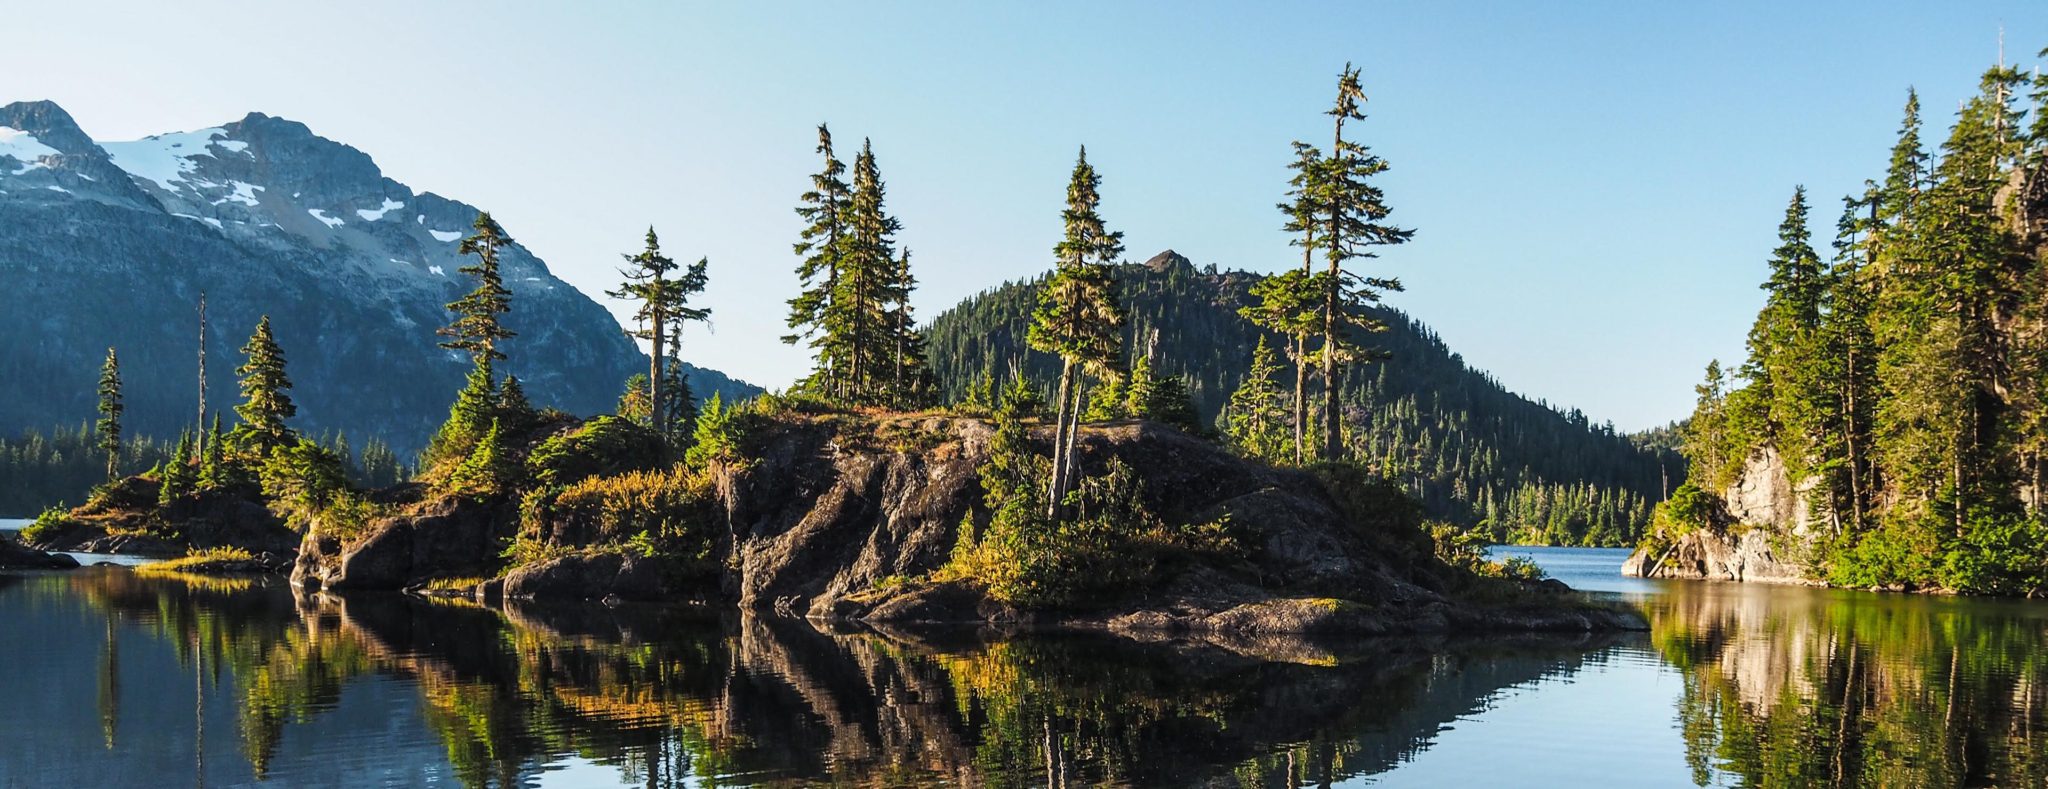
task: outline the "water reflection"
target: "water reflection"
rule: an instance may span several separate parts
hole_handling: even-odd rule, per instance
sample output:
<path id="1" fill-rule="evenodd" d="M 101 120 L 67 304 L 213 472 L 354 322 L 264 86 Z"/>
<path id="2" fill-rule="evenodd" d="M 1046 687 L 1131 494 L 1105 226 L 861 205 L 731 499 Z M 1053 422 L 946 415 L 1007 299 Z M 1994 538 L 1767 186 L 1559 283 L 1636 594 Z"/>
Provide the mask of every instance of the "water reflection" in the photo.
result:
<path id="1" fill-rule="evenodd" d="M 1658 653 L 1684 677 L 1677 718 L 1696 784 L 1719 781 L 1752 786 L 2048 786 L 2048 696 L 2042 685 L 2043 660 L 2048 660 L 2048 611 L 2038 602 L 1950 599 L 1725 584 L 1679 583 L 1644 601 Z"/>
<path id="2" fill-rule="evenodd" d="M 1527 745 L 1593 775 L 1661 775 L 1705 785 L 2048 786 L 2042 667 L 2044 615 L 2040 604 L 1911 598 L 1708 584 L 1671 584 L 1640 598 L 1653 632 L 1593 639 L 1380 640 L 1339 646 L 1280 639 L 1138 642 L 1103 637 L 1005 638 L 993 633 L 829 632 L 789 619 L 718 619 L 662 608 L 488 608 L 395 596 L 301 597 L 274 583 L 95 570 L 0 577 L 0 781 L 0 785 L 223 785 L 270 781 L 288 785 L 649 786 L 827 783 L 988 785 L 1299 786 L 1380 781 L 1498 782 L 1508 775 L 1576 782 L 1481 759 L 1418 759 L 1425 749 L 1492 754 Z M 1617 712 L 1647 710 L 1669 727 L 1616 725 Z M 1502 716 L 1515 710 L 1547 710 L 1535 727 L 1516 728 Z"/>
<path id="3" fill-rule="evenodd" d="M 0 617 L 14 634 L 0 649 L 10 672 L 0 692 L 23 691 L 24 702 L 0 710 L 0 729 L 19 734 L 0 742 L 0 784 L 114 785 L 241 782 L 281 779 L 293 784 L 436 783 L 503 787 L 547 782 L 556 767 L 597 765 L 604 781 L 637 786 L 802 782 L 1015 785 L 1292 785 L 1330 782 L 1391 769 L 1502 688 L 1569 673 L 1610 640 L 1532 639 L 1463 643 L 1391 641 L 1336 647 L 1284 640 L 1140 644 L 1104 637 L 995 638 L 983 633 L 822 632 L 803 622 L 774 619 L 708 620 L 667 609 L 492 609 L 398 597 L 299 597 L 273 584 L 92 571 L 0 578 Z M 77 736 L 81 690 L 98 689 L 92 736 Z M 37 696 L 28 685 L 66 690 Z"/>

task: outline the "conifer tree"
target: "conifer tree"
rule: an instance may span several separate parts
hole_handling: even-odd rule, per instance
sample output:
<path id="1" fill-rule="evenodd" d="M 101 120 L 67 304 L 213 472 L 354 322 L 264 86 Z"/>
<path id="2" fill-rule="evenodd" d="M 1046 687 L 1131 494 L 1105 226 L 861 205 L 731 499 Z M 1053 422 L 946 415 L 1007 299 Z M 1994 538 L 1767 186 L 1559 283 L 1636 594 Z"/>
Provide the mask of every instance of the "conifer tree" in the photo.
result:
<path id="1" fill-rule="evenodd" d="M 284 421 L 296 415 L 296 407 L 288 393 L 292 386 L 286 372 L 286 360 L 273 335 L 269 317 L 264 315 L 252 336 L 242 349 L 247 361 L 237 370 L 244 402 L 234 408 L 241 421 L 231 436 L 240 445 L 254 448 L 260 456 L 272 448 L 287 444 L 296 438 Z"/>
<path id="2" fill-rule="evenodd" d="M 1390 212 L 1381 189 L 1370 180 L 1389 169 L 1388 163 L 1365 146 L 1345 138 L 1344 127 L 1348 120 L 1364 120 L 1364 98 L 1359 71 L 1348 64 L 1340 75 L 1337 99 L 1327 114 L 1333 118 L 1333 148 L 1313 179 L 1323 227 L 1321 245 L 1328 266 L 1316 284 L 1321 297 L 1322 344 L 1317 353 L 1323 376 L 1323 457 L 1341 460 L 1344 450 L 1339 400 L 1342 365 L 1385 358 L 1383 352 L 1360 346 L 1352 333 L 1384 331 L 1384 323 L 1363 311 L 1380 300 L 1380 293 L 1403 289 L 1397 279 L 1360 275 L 1344 268 L 1350 260 L 1377 258 L 1376 247 L 1406 243 L 1414 232 L 1384 223 Z"/>
<path id="3" fill-rule="evenodd" d="M 197 471 L 193 464 L 194 445 L 193 431 L 188 429 L 181 432 L 179 441 L 171 456 L 164 461 L 160 477 L 159 504 L 166 505 L 192 492 L 197 482 Z"/>
<path id="4" fill-rule="evenodd" d="M 1809 209 L 1803 186 L 1796 189 L 1777 232 L 1780 242 L 1769 262 L 1770 275 L 1762 287 L 1769 295 L 1751 330 L 1743 375 L 1751 381 L 1751 392 L 1766 408 L 1768 437 L 1787 460 L 1794 474 L 1802 476 L 1820 459 L 1810 451 L 1820 435 L 1818 421 L 1827 382 L 1818 376 L 1816 347 L 1825 285 L 1821 260 L 1810 244 Z"/>
<path id="5" fill-rule="evenodd" d="M 430 441 L 422 456 L 423 468 L 441 467 L 446 462 L 464 459 L 472 454 L 477 443 L 501 414 L 501 390 L 495 381 L 493 362 L 486 356 L 479 356 L 457 397 L 451 405 L 449 417 Z"/>
<path id="6" fill-rule="evenodd" d="M 1074 457 L 1083 387 L 1079 374 L 1108 375 L 1121 351 L 1122 312 L 1110 280 L 1109 267 L 1123 252 L 1120 232 L 1109 232 L 1099 214 L 1100 177 L 1086 159 L 1084 146 L 1072 173 L 1063 218 L 1066 234 L 1054 250 L 1058 268 L 1041 290 L 1026 341 L 1032 348 L 1061 357 L 1062 371 L 1054 410 L 1056 417 L 1055 453 L 1048 489 L 1048 515 L 1057 518 L 1076 475 Z"/>
<path id="7" fill-rule="evenodd" d="M 225 439 L 221 415 L 215 411 L 211 427 L 201 447 L 201 461 L 197 486 L 201 490 L 213 490 L 231 486 L 235 481 L 235 475 L 229 467 L 223 443 Z"/>
<path id="8" fill-rule="evenodd" d="M 508 375 L 500 387 L 497 402 L 498 417 L 516 429 L 526 426 L 536 417 L 536 411 L 523 390 L 523 386 L 516 376 Z"/>
<path id="9" fill-rule="evenodd" d="M 447 486 L 451 491 L 481 496 L 493 495 L 509 490 L 515 482 L 518 466 L 503 436 L 499 421 L 494 419 L 477 442 L 470 455 L 463 460 L 448 477 Z"/>
<path id="10" fill-rule="evenodd" d="M 1293 144 L 1296 158 L 1288 167 L 1295 172 L 1289 181 L 1289 201 L 1276 205 L 1287 218 L 1282 230 L 1300 235 L 1289 242 L 1302 250 L 1302 268 L 1265 278 L 1252 289 L 1258 304 L 1241 309 L 1241 313 L 1256 324 L 1286 336 L 1288 340 L 1287 353 L 1295 369 L 1290 416 L 1294 463 L 1306 463 L 1307 390 L 1310 371 L 1309 354 L 1310 335 L 1319 325 L 1314 307 L 1318 296 L 1314 288 L 1313 263 L 1320 246 L 1322 204 L 1318 202 L 1323 157 L 1320 149 L 1299 140 Z"/>
<path id="11" fill-rule="evenodd" d="M 825 323 L 837 290 L 840 264 L 846 253 L 851 191 L 844 179 L 846 167 L 834 154 L 831 132 L 823 123 L 818 128 L 819 142 L 816 151 L 824 157 L 823 170 L 811 177 L 811 188 L 802 195 L 796 211 L 807 224 L 793 250 L 801 259 L 796 272 L 802 288 L 798 296 L 789 301 L 790 310 L 787 323 L 792 332 L 781 339 L 789 345 L 807 341 L 815 351 L 817 368 L 810 381 L 815 389 L 835 398 L 847 396 L 842 370 L 834 367 L 837 347 Z"/>
<path id="12" fill-rule="evenodd" d="M 825 308 L 824 320 L 828 351 L 838 354 L 832 368 L 838 370 L 846 398 L 856 402 L 870 403 L 885 400 L 889 369 L 888 360 L 895 344 L 891 334 L 893 324 L 888 307 L 898 289 L 896 284 L 898 265 L 893 240 L 901 224 L 886 212 L 884 187 L 870 142 L 866 141 L 853 166 L 853 193 L 847 205 L 846 247 L 840 261 L 835 291 Z"/>
<path id="13" fill-rule="evenodd" d="M 649 383 L 645 373 L 635 373 L 627 379 L 618 404 L 615 410 L 617 416 L 642 425 L 652 427 L 653 417 L 649 397 Z"/>
<path id="14" fill-rule="evenodd" d="M 1013 367 L 1007 383 L 1001 393 L 999 406 L 1010 409 L 1011 413 L 1019 419 L 1038 418 L 1042 415 L 1045 403 L 1042 392 L 1025 377 L 1021 368 Z"/>
<path id="15" fill-rule="evenodd" d="M 1241 384 L 1232 394 L 1223 412 L 1224 432 L 1228 442 L 1246 456 L 1276 463 L 1286 456 L 1289 441 L 1285 431 L 1290 412 L 1277 382 L 1279 361 L 1262 335 L 1253 351 L 1251 368 Z"/>
<path id="16" fill-rule="evenodd" d="M 448 304 L 446 308 L 456 316 L 450 325 L 439 330 L 439 334 L 453 339 L 441 343 L 441 347 L 468 352 L 477 364 L 506 359 L 498 344 L 516 335 L 503 326 L 501 317 L 510 311 L 510 291 L 504 287 L 498 257 L 513 241 L 487 212 L 481 212 L 473 223 L 474 234 L 461 241 L 459 249 L 461 255 L 476 257 L 476 261 L 461 267 L 458 271 L 476 278 L 476 287 L 462 298 Z"/>
<path id="17" fill-rule="evenodd" d="M 895 346 L 889 388 L 889 398 L 893 407 L 910 409 L 928 404 L 936 387 L 926 358 L 924 337 L 917 328 L 910 299 L 917 283 L 911 269 L 911 252 L 906 247 L 899 256 L 888 287 L 888 318 L 890 339 Z"/>
<path id="18" fill-rule="evenodd" d="M 617 290 L 607 292 L 608 296 L 640 302 L 633 315 L 640 329 L 627 333 L 638 339 L 650 341 L 647 406 L 650 413 L 662 413 L 669 376 L 664 372 L 668 353 L 668 332 L 672 330 L 670 314 L 678 295 L 669 275 L 678 267 L 675 261 L 662 253 L 656 231 L 650 225 L 645 237 L 645 247 L 640 253 L 624 255 L 627 265 L 620 273 L 626 279 Z"/>
<path id="19" fill-rule="evenodd" d="M 109 347 L 97 386 L 99 418 L 95 426 L 98 447 L 106 456 L 107 480 L 112 481 L 119 478 L 122 426 L 121 417 L 124 409 L 118 359 L 114 348 Z"/>

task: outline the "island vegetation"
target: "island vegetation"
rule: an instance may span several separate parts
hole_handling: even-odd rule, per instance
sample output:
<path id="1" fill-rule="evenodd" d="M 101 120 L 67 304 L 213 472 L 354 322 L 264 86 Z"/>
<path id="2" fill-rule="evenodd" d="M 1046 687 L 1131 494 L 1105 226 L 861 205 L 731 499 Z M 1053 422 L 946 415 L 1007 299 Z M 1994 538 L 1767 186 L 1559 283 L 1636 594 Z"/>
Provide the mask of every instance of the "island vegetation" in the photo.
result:
<path id="1" fill-rule="evenodd" d="M 85 435 L 108 476 L 81 507 L 49 509 L 20 535 L 40 549 L 92 548 L 179 556 L 175 572 L 265 571 L 288 563 L 295 584 L 330 589 L 403 588 L 434 595 L 737 602 L 812 617 L 905 621 L 1081 622 L 1121 629 L 1371 632 L 1479 627 L 1574 629 L 1632 626 L 1628 615 L 1563 601 L 1530 564 L 1487 560 L 1482 535 L 1426 519 L 1424 507 L 1356 448 L 1369 416 L 1346 409 L 1345 383 L 1391 355 L 1371 340 L 1389 324 L 1378 301 L 1401 283 L 1359 268 L 1379 249 L 1406 241 L 1374 179 L 1388 164 L 1350 136 L 1365 117 L 1360 74 L 1347 66 L 1338 80 L 1330 153 L 1299 144 L 1286 221 L 1301 233 L 1304 268 L 1253 285 L 1241 316 L 1276 340 L 1240 349 L 1251 365 L 1218 420 L 1201 419 L 1187 379 L 1128 347 L 1118 274 L 1124 247 L 1099 210 L 1103 178 L 1081 149 L 1071 173 L 1051 275 L 1035 284 L 1024 344 L 1057 371 L 1046 379 L 1025 363 L 960 387 L 940 382 L 909 301 L 916 284 L 872 142 L 864 141 L 850 168 L 837 158 L 830 129 L 819 126 L 820 169 L 799 199 L 799 293 L 788 300 L 789 343 L 811 348 L 815 370 L 789 391 L 738 402 L 696 398 L 681 375 L 684 326 L 711 316 L 693 301 L 710 279 L 710 260 L 678 265 L 650 227 L 640 251 L 625 255 L 618 289 L 651 352 L 647 371 L 626 381 L 615 413 L 586 419 L 534 405 L 518 378 L 496 372 L 519 345 L 502 318 L 517 308 L 498 266 L 511 237 L 485 212 L 460 245 L 471 290 L 451 304 L 439 344 L 468 358 L 471 373 L 415 464 L 299 434 L 284 348 L 265 317 L 244 346 L 233 425 L 216 412 L 169 447 L 122 442 L 118 359 L 110 348 L 102 377 L 100 422 Z M 145 472 L 121 475 L 137 458 L 156 458 Z M 1278 346 L 1294 369 L 1283 377 Z"/>

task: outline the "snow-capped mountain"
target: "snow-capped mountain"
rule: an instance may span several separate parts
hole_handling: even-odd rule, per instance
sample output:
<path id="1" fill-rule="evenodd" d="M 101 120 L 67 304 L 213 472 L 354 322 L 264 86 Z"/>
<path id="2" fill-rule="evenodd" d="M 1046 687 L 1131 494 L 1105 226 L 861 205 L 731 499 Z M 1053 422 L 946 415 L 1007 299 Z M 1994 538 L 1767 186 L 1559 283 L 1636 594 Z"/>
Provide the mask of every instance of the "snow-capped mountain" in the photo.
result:
<path id="1" fill-rule="evenodd" d="M 387 179 L 366 153 L 313 134 L 304 124 L 256 113 L 219 127 L 122 142 L 94 142 L 53 102 L 23 102 L 0 107 L 0 284 L 11 304 L 0 319 L 0 432 L 89 420 L 99 361 L 111 345 L 122 357 L 131 429 L 162 436 L 190 423 L 196 410 L 199 295 L 207 294 L 209 400 L 214 409 L 232 405 L 238 350 L 261 315 L 269 314 L 288 358 L 303 429 L 379 436 L 399 447 L 416 447 L 442 418 L 468 366 L 465 358 L 438 347 L 435 330 L 447 322 L 446 304 L 470 288 L 457 250 L 479 209 Z M 549 272 L 544 263 L 516 243 L 500 260 L 513 305 L 509 365 L 536 402 L 583 414 L 611 408 L 626 376 L 645 368 L 644 358 L 605 309 Z"/>

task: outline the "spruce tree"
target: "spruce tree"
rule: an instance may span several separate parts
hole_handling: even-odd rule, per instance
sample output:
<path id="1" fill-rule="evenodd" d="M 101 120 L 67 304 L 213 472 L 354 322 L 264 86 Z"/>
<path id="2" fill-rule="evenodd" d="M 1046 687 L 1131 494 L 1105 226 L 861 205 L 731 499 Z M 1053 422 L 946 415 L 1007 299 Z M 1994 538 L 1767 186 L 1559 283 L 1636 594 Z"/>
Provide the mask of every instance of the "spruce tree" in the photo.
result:
<path id="1" fill-rule="evenodd" d="M 472 454 L 478 442 L 502 413 L 500 389 L 495 380 L 492 361 L 486 356 L 478 356 L 464 385 L 451 405 L 449 417 L 430 441 L 422 456 L 423 467 L 431 469 L 465 458 Z"/>
<path id="2" fill-rule="evenodd" d="M 1247 457 L 1276 462 L 1286 456 L 1288 441 L 1286 425 L 1289 419 L 1289 409 L 1278 383 L 1279 363 L 1265 337 L 1261 336 L 1253 351 L 1251 367 L 1243 381 L 1233 393 L 1222 414 L 1225 436 L 1230 444 Z"/>
<path id="3" fill-rule="evenodd" d="M 508 375 L 500 387 L 497 402 L 498 417 L 515 430 L 521 429 L 531 423 L 536 416 L 536 411 L 523 390 L 523 386 L 516 376 Z"/>
<path id="4" fill-rule="evenodd" d="M 164 461 L 160 477 L 159 504 L 166 505 L 192 492 L 197 484 L 197 471 L 193 464 L 194 445 L 193 430 L 181 431 L 179 440 L 171 456 Z"/>
<path id="5" fill-rule="evenodd" d="M 1054 247 L 1057 269 L 1041 290 L 1026 340 L 1031 348 L 1061 357 L 1062 369 L 1054 411 L 1056 416 L 1055 455 L 1048 488 L 1048 516 L 1057 517 L 1076 478 L 1074 454 L 1083 389 L 1079 374 L 1108 375 L 1121 351 L 1123 312 L 1117 300 L 1108 269 L 1123 252 L 1121 232 L 1109 232 L 1099 214 L 1100 177 L 1087 160 L 1083 146 L 1071 176 L 1063 218 L 1065 238 Z"/>
<path id="6" fill-rule="evenodd" d="M 893 243 L 901 224 L 887 213 L 885 205 L 886 187 L 880 176 L 870 141 L 865 141 L 853 167 L 853 192 L 847 206 L 846 245 L 838 270 L 836 288 L 824 312 L 827 351 L 836 355 L 833 365 L 845 391 L 842 397 L 861 403 L 885 402 L 890 354 L 895 345 L 891 335 L 893 323 L 888 308 L 896 289 L 897 259 Z"/>
<path id="7" fill-rule="evenodd" d="M 200 469 L 196 487 L 200 490 L 215 490 L 233 485 L 237 481 L 237 476 L 226 455 L 224 445 L 225 437 L 220 413 L 216 412 L 206 439 L 202 443 Z"/>
<path id="8" fill-rule="evenodd" d="M 459 249 L 461 255 L 476 257 L 476 261 L 458 268 L 459 272 L 474 277 L 477 285 L 471 292 L 446 307 L 455 316 L 450 325 L 438 331 L 440 335 L 453 338 L 441 343 L 442 347 L 467 352 L 477 364 L 506 359 L 498 344 L 516 335 L 503 326 L 501 317 L 510 311 L 510 291 L 504 287 L 499 261 L 500 253 L 514 242 L 487 212 L 481 212 L 473 223 L 474 234 L 461 241 Z"/>
<path id="9" fill-rule="evenodd" d="M 1748 339 L 1749 357 L 1742 372 L 1750 380 L 1752 395 L 1767 407 L 1769 439 L 1778 448 L 1795 476 L 1803 477 L 1819 460 L 1811 450 L 1819 438 L 1819 415 L 1828 382 L 1817 375 L 1819 360 L 1815 352 L 1825 285 L 1821 260 L 1810 244 L 1809 209 L 1803 187 L 1796 188 L 1778 231 L 1779 243 L 1769 262 L 1770 275 L 1762 286 L 1769 295 L 1752 328 Z"/>
<path id="10" fill-rule="evenodd" d="M 490 496 L 510 490 L 516 481 L 518 465 L 502 433 L 501 424 L 494 419 L 478 441 L 470 454 L 452 471 L 447 480 L 447 487 L 450 491 L 479 496 Z"/>
<path id="11" fill-rule="evenodd" d="M 910 300 L 917 284 L 911 270 L 911 252 L 906 247 L 900 255 L 887 287 L 888 306 L 887 310 L 889 339 L 894 345 L 892 367 L 888 389 L 891 406 L 910 409 L 929 405 L 936 387 L 926 358 L 924 337 L 917 328 Z"/>
<path id="12" fill-rule="evenodd" d="M 652 428 L 654 419 L 649 397 L 650 386 L 645 373 L 635 373 L 627 379 L 615 412 L 618 417 Z"/>
<path id="13" fill-rule="evenodd" d="M 838 277 L 849 234 L 847 227 L 851 191 L 844 179 L 846 167 L 834 154 L 831 132 L 823 123 L 818 128 L 819 142 L 816 151 L 824 157 L 823 169 L 811 177 L 811 188 L 802 195 L 796 213 L 807 222 L 793 250 L 801 259 L 796 271 L 803 290 L 789 302 L 790 310 L 787 323 L 792 332 L 781 339 L 788 344 L 808 342 L 816 354 L 817 368 L 810 381 L 814 389 L 834 398 L 848 395 L 842 376 L 844 371 L 834 367 L 837 344 L 826 323 L 838 285 Z"/>
<path id="14" fill-rule="evenodd" d="M 118 359 L 114 348 L 109 347 L 97 386 L 99 418 L 95 426 L 98 449 L 105 454 L 107 479 L 111 482 L 119 478 L 119 464 L 122 447 L 122 424 L 121 419 L 124 409 Z"/>
<path id="15" fill-rule="evenodd" d="M 1344 456 L 1343 425 L 1339 408 L 1340 370 L 1347 363 L 1384 359 L 1384 352 L 1360 346 L 1353 333 L 1384 331 L 1385 324 L 1364 310 L 1380 301 L 1382 292 L 1402 290 L 1398 279 L 1367 276 L 1345 270 L 1349 260 L 1377 258 L 1376 247 L 1406 243 L 1414 233 L 1385 223 L 1391 211 L 1382 192 L 1370 179 L 1390 169 L 1388 163 L 1367 147 L 1344 138 L 1345 122 L 1364 119 L 1364 96 L 1358 70 L 1347 64 L 1340 76 L 1336 101 L 1327 114 L 1333 118 L 1333 147 L 1314 180 L 1323 228 L 1322 248 L 1328 266 L 1316 283 L 1321 296 L 1322 345 L 1315 354 L 1323 370 L 1323 457 L 1338 460 Z"/>
<path id="16" fill-rule="evenodd" d="M 248 342 L 241 349 L 247 361 L 237 370 L 243 402 L 234 408 L 241 422 L 230 437 L 239 444 L 255 450 L 260 457 L 271 449 L 292 442 L 296 438 L 284 421 L 296 415 L 296 407 L 288 393 L 292 386 L 286 372 L 286 360 L 273 335 L 269 317 L 265 314 Z"/>

